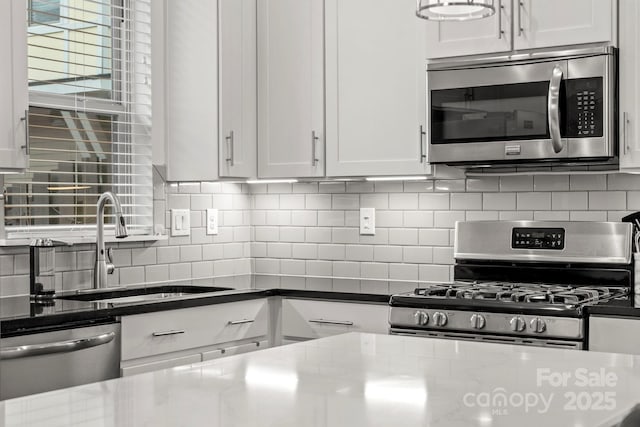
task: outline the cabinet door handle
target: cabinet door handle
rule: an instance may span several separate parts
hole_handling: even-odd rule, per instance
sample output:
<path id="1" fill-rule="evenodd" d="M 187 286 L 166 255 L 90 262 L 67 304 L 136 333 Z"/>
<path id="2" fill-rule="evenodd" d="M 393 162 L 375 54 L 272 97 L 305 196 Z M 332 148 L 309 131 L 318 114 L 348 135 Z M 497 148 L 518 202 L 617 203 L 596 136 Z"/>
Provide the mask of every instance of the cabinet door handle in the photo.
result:
<path id="1" fill-rule="evenodd" d="M 355 324 L 351 321 L 330 320 L 320 319 L 310 319 L 309 322 L 313 323 L 324 324 L 339 325 L 348 326 L 352 326 Z"/>
<path id="2" fill-rule="evenodd" d="M 252 323 L 256 320 L 254 319 L 240 319 L 242 320 L 228 321 L 227 325 L 236 325 L 243 324 Z"/>
<path id="3" fill-rule="evenodd" d="M 184 334 L 185 332 L 185 330 L 169 330 L 171 331 L 153 332 L 152 335 L 154 337 L 170 336 L 173 335 Z"/>
<path id="4" fill-rule="evenodd" d="M 498 12 L 498 39 L 502 39 L 503 36 L 505 32 L 502 28 L 502 9 L 503 11 L 504 7 L 502 4 L 502 0 L 499 0 L 498 3 L 497 14 Z"/>
<path id="5" fill-rule="evenodd" d="M 424 138 L 426 135 L 423 125 L 419 125 L 419 134 L 420 154 L 420 163 L 425 163 L 426 159 L 426 156 L 424 144 Z"/>
<path id="6" fill-rule="evenodd" d="M 24 121 L 25 125 L 25 144 L 21 146 L 21 149 L 24 149 L 27 156 L 31 155 L 30 154 L 30 149 L 29 128 L 29 110 L 27 109 L 26 108 L 24 116 L 19 120 Z"/>
<path id="7" fill-rule="evenodd" d="M 66 353 L 102 345 L 111 342 L 115 337 L 115 332 L 110 332 L 87 338 L 76 339 L 51 343 L 28 345 L 14 347 L 4 348 L 0 350 L 0 360 L 6 360 L 60 353 Z"/>
<path id="8" fill-rule="evenodd" d="M 517 0 L 518 2 L 518 34 L 519 38 L 523 34 L 524 30 L 522 26 L 522 10 L 524 6 L 524 2 L 521 0 Z"/>
<path id="9" fill-rule="evenodd" d="M 234 132 L 235 131 L 231 130 L 229 136 L 225 137 L 226 143 L 227 141 L 227 147 L 228 157 L 225 159 L 229 166 L 234 166 Z"/>
<path id="10" fill-rule="evenodd" d="M 628 112 L 623 112 L 623 121 L 622 125 L 623 125 L 622 131 L 623 147 L 623 154 L 628 154 L 626 153 L 631 150 L 628 144 L 628 135 L 627 137 L 629 123 Z"/>
<path id="11" fill-rule="evenodd" d="M 317 157 L 316 153 L 317 149 L 317 143 L 319 139 L 319 138 L 316 134 L 315 130 L 313 131 L 312 132 L 312 165 L 315 166 L 318 164 L 319 160 Z"/>

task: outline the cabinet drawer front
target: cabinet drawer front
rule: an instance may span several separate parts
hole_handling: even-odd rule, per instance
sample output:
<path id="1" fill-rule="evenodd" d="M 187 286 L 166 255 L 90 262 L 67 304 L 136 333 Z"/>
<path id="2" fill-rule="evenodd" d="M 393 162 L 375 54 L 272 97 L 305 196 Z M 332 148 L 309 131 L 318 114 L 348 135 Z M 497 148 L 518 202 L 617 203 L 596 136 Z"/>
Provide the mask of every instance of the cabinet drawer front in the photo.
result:
<path id="1" fill-rule="evenodd" d="M 388 316 L 389 308 L 385 305 L 299 300 L 290 300 L 284 299 L 282 313 L 282 323 L 283 337 L 318 338 L 349 332 L 357 332 L 388 333 Z"/>
<path id="2" fill-rule="evenodd" d="M 195 348 L 242 339 L 265 336 L 268 330 L 268 305 L 266 300 L 247 301 L 136 315 L 123 317 L 121 321 L 122 325 L 122 360 L 127 360 Z"/>
<path id="3" fill-rule="evenodd" d="M 172 368 L 177 366 L 188 365 L 201 362 L 202 360 L 200 353 L 199 354 L 168 359 L 126 367 L 121 368 L 121 376 L 124 377 L 158 370 Z"/>
<path id="4" fill-rule="evenodd" d="M 640 319 L 597 316 L 590 316 L 589 321 L 589 350 L 603 352 L 622 353 L 640 355 L 640 340 L 636 337 L 640 337 Z"/>

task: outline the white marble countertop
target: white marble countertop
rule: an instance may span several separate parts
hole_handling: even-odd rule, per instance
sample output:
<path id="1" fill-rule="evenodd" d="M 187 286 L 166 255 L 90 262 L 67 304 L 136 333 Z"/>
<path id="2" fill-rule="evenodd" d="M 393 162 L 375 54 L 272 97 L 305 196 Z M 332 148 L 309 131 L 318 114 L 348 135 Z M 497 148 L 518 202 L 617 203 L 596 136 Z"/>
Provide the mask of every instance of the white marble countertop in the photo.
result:
<path id="1" fill-rule="evenodd" d="M 640 399 L 640 357 L 625 355 L 421 338 L 351 333 L 343 335 L 270 349 L 224 359 L 103 382 L 0 402 L 0 424 L 7 426 L 290 426 L 431 426 L 435 427 L 490 426 L 583 427 L 616 425 Z"/>

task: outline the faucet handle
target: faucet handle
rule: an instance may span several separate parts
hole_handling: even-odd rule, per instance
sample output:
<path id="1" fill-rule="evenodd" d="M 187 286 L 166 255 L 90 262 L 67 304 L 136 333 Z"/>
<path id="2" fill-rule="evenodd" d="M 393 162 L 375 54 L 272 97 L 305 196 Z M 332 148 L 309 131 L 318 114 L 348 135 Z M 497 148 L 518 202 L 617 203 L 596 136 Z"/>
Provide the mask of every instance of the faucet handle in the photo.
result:
<path id="1" fill-rule="evenodd" d="M 110 246 L 106 251 L 106 255 L 107 261 L 106 266 L 107 274 L 112 274 L 115 270 L 115 266 L 113 263 L 113 250 Z"/>

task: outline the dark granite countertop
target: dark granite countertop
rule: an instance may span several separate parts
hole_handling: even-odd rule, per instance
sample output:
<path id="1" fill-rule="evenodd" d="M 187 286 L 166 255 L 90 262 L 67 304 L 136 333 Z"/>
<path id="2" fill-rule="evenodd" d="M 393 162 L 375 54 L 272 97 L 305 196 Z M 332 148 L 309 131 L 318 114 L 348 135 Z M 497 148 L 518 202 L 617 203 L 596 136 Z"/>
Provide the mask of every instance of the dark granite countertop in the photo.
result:
<path id="1" fill-rule="evenodd" d="M 248 300 L 276 296 L 295 298 L 387 304 L 389 300 L 389 295 L 284 289 L 240 289 L 220 288 L 225 290 L 213 292 L 206 292 L 150 301 L 139 301 L 119 303 L 83 301 L 56 298 L 44 304 L 31 302 L 29 296 L 21 296 L 0 298 L 0 337 L 6 337 L 115 321 L 120 316 L 131 315 Z M 209 280 L 206 284 L 201 281 L 177 282 L 182 286 L 216 286 L 215 280 Z M 62 297 L 74 295 L 74 292 L 64 292 L 58 295 Z M 151 289 L 152 287 L 138 286 L 130 289 L 140 288 Z"/>

